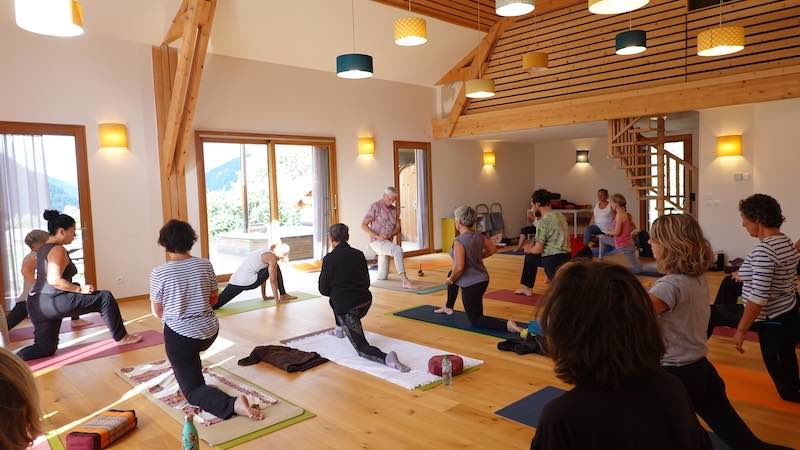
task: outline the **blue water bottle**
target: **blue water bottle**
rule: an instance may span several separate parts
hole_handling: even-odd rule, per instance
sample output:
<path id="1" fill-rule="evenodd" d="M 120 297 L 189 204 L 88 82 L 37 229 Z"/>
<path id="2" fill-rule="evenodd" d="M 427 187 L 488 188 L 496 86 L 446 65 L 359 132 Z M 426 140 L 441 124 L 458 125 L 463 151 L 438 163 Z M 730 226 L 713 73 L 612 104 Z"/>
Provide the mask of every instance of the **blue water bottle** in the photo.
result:
<path id="1" fill-rule="evenodd" d="M 197 430 L 193 421 L 194 415 L 193 413 L 187 413 L 185 417 L 185 422 L 184 422 L 182 438 L 183 443 L 182 450 L 200 450 L 199 442 L 199 438 Z"/>

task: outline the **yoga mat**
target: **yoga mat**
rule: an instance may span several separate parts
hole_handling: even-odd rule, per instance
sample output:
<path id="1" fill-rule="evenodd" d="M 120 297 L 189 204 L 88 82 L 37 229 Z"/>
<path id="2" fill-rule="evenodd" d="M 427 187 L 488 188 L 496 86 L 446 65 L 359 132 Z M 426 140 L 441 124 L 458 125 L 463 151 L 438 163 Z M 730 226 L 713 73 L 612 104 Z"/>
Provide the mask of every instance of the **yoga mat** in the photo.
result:
<path id="1" fill-rule="evenodd" d="M 505 251 L 497 251 L 496 254 L 509 255 L 520 256 L 524 256 L 524 250 L 507 250 Z"/>
<path id="2" fill-rule="evenodd" d="M 722 326 L 718 326 L 714 328 L 713 335 L 717 336 L 728 337 L 733 337 L 736 332 L 735 328 L 726 327 Z M 759 342 L 758 334 L 753 331 L 748 331 L 745 335 L 745 340 L 752 342 Z M 797 344 L 800 345 L 800 343 Z"/>
<path id="3" fill-rule="evenodd" d="M 392 290 L 396 291 L 412 293 L 424 295 L 440 291 L 446 290 L 447 286 L 443 283 L 432 282 L 419 280 L 412 280 L 412 282 L 417 288 L 413 290 L 404 289 L 402 286 L 402 281 L 398 279 L 388 279 L 386 280 L 371 280 L 371 287 Z"/>
<path id="4" fill-rule="evenodd" d="M 103 326 L 106 324 L 98 313 L 86 316 L 80 318 L 91 323 L 86 326 L 75 328 L 71 327 L 71 320 L 68 318 L 63 319 L 61 324 L 60 333 L 64 333 Z M 32 325 L 27 327 L 20 327 L 9 330 L 10 342 L 17 342 L 32 339 L 34 338 L 34 328 Z"/>
<path id="5" fill-rule="evenodd" d="M 395 351 L 398 355 L 399 360 L 411 368 L 411 372 L 403 373 L 384 364 L 369 360 L 358 355 L 349 340 L 345 338 L 338 338 L 328 333 L 329 329 L 281 341 L 284 345 L 308 352 L 316 352 L 322 356 L 340 365 L 372 375 L 409 390 L 418 389 L 425 389 L 433 384 L 441 382 L 441 377 L 435 375 L 428 372 L 428 361 L 433 356 L 451 353 L 444 350 L 428 347 L 414 343 L 369 332 L 365 332 L 366 339 L 369 343 L 385 352 Z M 481 365 L 483 361 L 461 355 L 463 359 L 465 372 Z"/>
<path id="6" fill-rule="evenodd" d="M 264 434 L 266 429 L 278 430 L 289 425 L 283 422 L 298 418 L 306 413 L 303 409 L 249 382 L 220 367 L 205 367 L 203 370 L 206 383 L 217 387 L 232 396 L 246 395 L 251 404 L 263 405 L 262 409 L 265 419 L 259 422 L 237 415 L 225 421 L 201 410 L 194 416 L 199 437 L 210 445 L 228 448 L 256 438 Z M 160 407 L 179 423 L 184 422 L 184 411 L 188 408 L 198 409 L 188 404 L 181 392 L 168 361 L 162 360 L 150 363 L 124 368 L 115 373 Z"/>
<path id="7" fill-rule="evenodd" d="M 515 294 L 513 290 L 507 289 L 498 290 L 489 292 L 484 295 L 484 299 L 488 299 L 533 306 L 537 305 L 542 295 L 534 293 L 532 296 L 528 296 Z"/>
<path id="8" fill-rule="evenodd" d="M 255 298 L 236 301 L 235 300 L 214 311 L 218 317 L 223 317 L 270 307 L 273 307 L 277 305 L 276 301 L 273 299 L 265 301 L 260 298 Z M 302 292 L 289 292 L 289 294 L 296 296 L 297 299 L 289 301 L 288 303 L 298 302 L 318 298 L 321 296 Z"/>
<path id="9" fill-rule="evenodd" d="M 34 372 L 45 369 L 57 369 L 69 365 L 148 347 L 163 344 L 163 335 L 159 332 L 152 330 L 148 330 L 137 334 L 143 339 L 135 344 L 119 345 L 111 338 L 98 341 L 81 344 L 58 349 L 54 355 L 49 357 L 26 361 L 32 372 Z"/>
<path id="10" fill-rule="evenodd" d="M 764 370 L 755 370 L 723 364 L 713 363 L 725 383 L 728 396 L 731 400 L 743 402 L 786 413 L 792 413 L 800 423 L 800 404 L 786 401 L 780 398 L 769 374 Z"/>
<path id="11" fill-rule="evenodd" d="M 472 327 L 467 317 L 465 312 L 456 310 L 452 315 L 438 314 L 433 312 L 437 307 L 429 305 L 420 306 L 400 311 L 393 313 L 397 316 L 463 330 L 504 339 L 509 339 L 518 338 L 520 334 L 506 331 Z M 527 327 L 527 324 L 518 324 L 522 327 Z"/>
<path id="12" fill-rule="evenodd" d="M 552 400 L 559 397 L 566 392 L 559 388 L 548 386 L 520 400 L 495 412 L 497 415 L 518 423 L 535 428 L 538 426 L 544 407 Z M 709 436 L 714 450 L 730 450 L 730 448 L 713 433 L 709 432 Z"/>
<path id="13" fill-rule="evenodd" d="M 299 271 L 311 273 L 312 272 L 319 272 L 321 269 L 321 261 L 317 261 L 309 263 L 306 262 L 302 263 L 296 263 L 292 264 L 293 268 Z"/>

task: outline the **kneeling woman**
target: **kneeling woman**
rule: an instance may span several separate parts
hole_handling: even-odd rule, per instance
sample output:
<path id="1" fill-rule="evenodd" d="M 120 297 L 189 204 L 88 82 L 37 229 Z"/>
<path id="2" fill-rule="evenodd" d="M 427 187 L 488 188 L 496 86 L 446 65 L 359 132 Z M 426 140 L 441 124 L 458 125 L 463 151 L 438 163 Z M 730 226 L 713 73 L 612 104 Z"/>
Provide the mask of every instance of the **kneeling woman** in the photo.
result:
<path id="1" fill-rule="evenodd" d="M 193 257 L 189 253 L 198 236 L 188 223 L 173 219 L 163 226 L 160 231 L 158 243 L 167 250 L 167 263 L 152 270 L 150 277 L 150 295 L 153 314 L 163 320 L 165 350 L 182 393 L 189 403 L 222 419 L 228 419 L 236 414 L 260 420 L 262 416 L 260 410 L 251 406 L 244 395 L 235 398 L 230 396 L 216 387 L 206 385 L 202 371 L 202 364 L 199 354 L 210 347 L 218 335 L 219 327 L 217 319 L 211 308 L 217 299 L 217 280 L 209 260 Z"/>
<path id="2" fill-rule="evenodd" d="M 387 354 L 380 349 L 369 344 L 362 328 L 361 319 L 365 317 L 372 304 L 372 296 L 369 290 L 370 282 L 367 264 L 363 252 L 349 246 L 349 227 L 338 222 L 330 227 L 329 236 L 333 249 L 323 260 L 319 281 L 319 290 L 321 294 L 328 297 L 335 316 L 336 327 L 333 333 L 337 338 L 342 338 L 346 335 L 357 352 L 363 358 L 386 365 L 402 372 L 407 372 L 411 369 L 400 362 L 396 353 L 392 350 Z"/>
<path id="3" fill-rule="evenodd" d="M 218 309 L 229 302 L 243 291 L 255 289 L 261 286 L 263 299 L 267 300 L 265 289 L 265 280 L 270 279 L 273 296 L 280 302 L 285 302 L 297 298 L 286 293 L 282 275 L 278 262 L 282 258 L 289 252 L 286 244 L 272 246 L 269 250 L 259 250 L 249 254 L 231 277 L 227 285 L 220 295 L 214 309 Z"/>
<path id="4" fill-rule="evenodd" d="M 134 343 L 141 340 L 140 336 L 127 334 L 116 300 L 110 292 L 103 290 L 96 291 L 92 285 L 77 285 L 72 282 L 72 277 L 77 274 L 77 269 L 71 260 L 64 246 L 70 244 L 75 239 L 76 223 L 72 217 L 54 210 L 45 210 L 44 217 L 47 221 L 50 238 L 39 248 L 36 258 L 36 280 L 33 284 L 28 302 L 28 313 L 34 326 L 34 344 L 23 349 L 17 354 L 25 361 L 53 355 L 57 349 L 62 318 L 94 312 L 99 312 L 116 342 L 121 345 Z"/>

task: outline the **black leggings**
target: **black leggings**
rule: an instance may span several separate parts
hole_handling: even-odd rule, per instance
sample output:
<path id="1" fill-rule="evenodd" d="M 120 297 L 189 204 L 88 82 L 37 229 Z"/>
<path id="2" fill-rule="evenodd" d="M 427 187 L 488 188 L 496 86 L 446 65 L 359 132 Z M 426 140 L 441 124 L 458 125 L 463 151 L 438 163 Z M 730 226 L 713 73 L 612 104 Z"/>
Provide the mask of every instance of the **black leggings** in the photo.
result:
<path id="1" fill-rule="evenodd" d="M 28 317 L 27 301 L 22 302 L 17 302 L 10 312 L 7 315 L 7 326 L 9 330 L 11 330 Z M 78 314 L 71 316 L 71 320 L 77 320 L 80 318 Z"/>
<path id="2" fill-rule="evenodd" d="M 376 347 L 370 345 L 366 339 L 361 323 L 361 319 L 366 315 L 373 302 L 369 301 L 347 311 L 345 314 L 335 314 L 335 319 L 337 326 L 343 327 L 344 331 L 346 335 L 357 352 L 363 358 L 383 364 L 385 364 L 386 354 Z"/>
<path id="3" fill-rule="evenodd" d="M 472 327 L 507 331 L 507 322 L 501 319 L 489 317 L 483 315 L 483 296 L 489 285 L 489 280 L 466 287 L 461 287 L 462 297 L 462 301 L 469 321 Z"/>
<path id="4" fill-rule="evenodd" d="M 570 259 L 570 255 L 566 253 L 560 253 L 555 255 L 543 256 L 536 254 L 525 254 L 524 261 L 523 270 L 520 283 L 529 288 L 533 288 L 535 281 L 536 275 L 540 266 L 544 268 L 548 280 L 552 280 L 558 268 Z"/>
<path id="5" fill-rule="evenodd" d="M 459 290 L 459 286 L 455 284 L 447 284 L 447 294 L 446 307 L 451 309 L 454 307 L 458 294 Z M 447 275 L 448 279 L 452 275 L 452 271 L 449 271 Z"/>
<path id="6" fill-rule="evenodd" d="M 234 409 L 235 397 L 230 396 L 216 387 L 206 385 L 202 370 L 202 364 L 199 354 L 209 348 L 215 340 L 217 335 L 207 339 L 196 339 L 183 336 L 175 332 L 165 325 L 164 330 L 164 338 L 165 350 L 180 388 L 184 396 L 191 405 L 196 406 L 222 419 L 228 419 L 234 415 Z"/>
<path id="7" fill-rule="evenodd" d="M 800 402 L 800 376 L 795 348 L 800 331 L 800 315 L 797 308 L 777 317 L 763 321 L 755 322 L 751 328 L 758 333 L 762 358 L 780 396 L 786 401 Z M 736 328 L 742 317 L 744 310 L 744 305 L 738 304 L 716 304 L 711 306 L 711 314 L 707 334 L 711 335 L 715 326 L 724 326 Z"/>
<path id="8" fill-rule="evenodd" d="M 724 383 L 714 367 L 705 357 L 704 358 L 689 365 L 677 367 L 673 366 L 665 366 L 664 369 L 681 380 L 690 398 L 694 410 L 725 443 L 733 450 L 759 450 L 763 449 L 763 444 L 752 432 L 733 407 L 727 397 Z"/>
<path id="9" fill-rule="evenodd" d="M 257 274 L 257 278 L 256 282 L 248 286 L 240 286 L 229 283 L 226 286 L 220 294 L 217 303 L 211 308 L 218 309 L 228 303 L 242 292 L 249 290 L 255 289 L 262 285 L 269 277 L 268 268 L 262 268 Z M 285 296 L 286 292 L 280 267 L 279 265 L 277 268 L 277 281 L 279 294 Z"/>
<path id="10" fill-rule="evenodd" d="M 42 293 L 28 298 L 28 311 L 34 326 L 34 344 L 23 349 L 17 354 L 24 360 L 29 360 L 51 356 L 56 352 L 58 345 L 60 328 L 62 319 L 77 314 L 83 314 L 99 312 L 115 340 L 120 342 L 127 334 L 117 303 L 110 291 L 100 290 L 90 294 L 59 291 L 55 294 Z"/>

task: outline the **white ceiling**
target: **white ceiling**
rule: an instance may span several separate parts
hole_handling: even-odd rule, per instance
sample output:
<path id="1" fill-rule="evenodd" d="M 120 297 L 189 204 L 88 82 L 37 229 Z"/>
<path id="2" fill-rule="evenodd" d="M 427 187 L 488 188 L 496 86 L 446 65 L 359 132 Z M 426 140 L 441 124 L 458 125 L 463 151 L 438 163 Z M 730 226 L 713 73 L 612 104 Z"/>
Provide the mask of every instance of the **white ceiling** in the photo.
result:
<path id="1" fill-rule="evenodd" d="M 335 72 L 335 57 L 339 54 L 352 52 L 351 2 L 347 0 L 219 0 L 208 51 L 218 54 L 331 72 Z M 393 20 L 408 14 L 402 10 L 367 0 L 355 0 L 356 52 L 372 54 L 374 61 L 375 78 L 426 86 L 431 86 L 470 50 L 476 45 L 478 38 L 476 31 L 427 17 L 429 42 L 420 47 L 400 47 L 393 43 Z M 181 0 L 82 0 L 87 35 L 158 45 L 179 6 Z M 0 0 L 0 22 L 14 24 L 13 0 Z"/>

